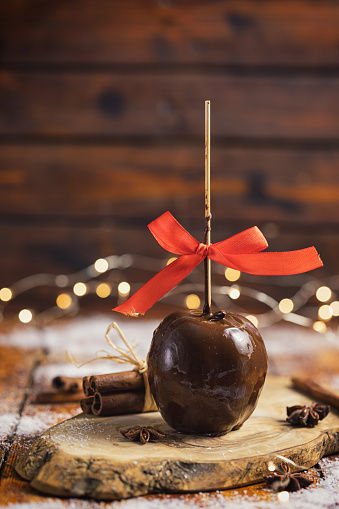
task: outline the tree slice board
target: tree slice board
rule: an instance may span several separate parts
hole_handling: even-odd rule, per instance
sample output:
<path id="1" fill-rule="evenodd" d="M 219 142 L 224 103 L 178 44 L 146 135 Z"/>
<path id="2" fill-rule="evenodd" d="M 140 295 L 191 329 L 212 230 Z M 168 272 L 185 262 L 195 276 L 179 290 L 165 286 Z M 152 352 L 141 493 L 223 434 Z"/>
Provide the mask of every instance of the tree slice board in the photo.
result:
<path id="1" fill-rule="evenodd" d="M 283 462 L 282 455 L 301 467 L 290 466 L 292 471 L 305 469 L 314 465 L 324 456 L 339 451 L 339 415 L 332 412 L 314 428 L 294 428 L 286 422 L 286 406 L 311 403 L 310 399 L 291 388 L 287 379 L 267 378 L 257 409 L 241 429 L 220 437 L 210 437 L 180 434 L 171 429 L 162 419 L 158 412 L 99 418 L 82 414 L 52 427 L 42 435 L 16 465 L 17 472 L 31 483 L 34 488 L 50 495 L 89 497 L 101 500 L 111 500 L 162 492 L 182 492 L 212 490 L 236 487 L 261 481 L 268 472 L 267 466 L 269 461 L 279 464 Z M 126 440 L 119 430 L 137 425 L 152 425 L 168 434 L 162 441 L 143 444 Z"/>

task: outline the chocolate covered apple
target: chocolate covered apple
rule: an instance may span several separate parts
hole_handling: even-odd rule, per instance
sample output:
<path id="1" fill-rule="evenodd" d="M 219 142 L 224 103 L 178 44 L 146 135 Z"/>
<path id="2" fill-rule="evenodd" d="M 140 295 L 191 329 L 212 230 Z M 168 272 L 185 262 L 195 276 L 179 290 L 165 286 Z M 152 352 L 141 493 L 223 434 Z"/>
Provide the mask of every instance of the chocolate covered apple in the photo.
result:
<path id="1" fill-rule="evenodd" d="M 168 315 L 155 330 L 148 358 L 148 377 L 153 396 L 165 421 L 179 432 L 214 435 L 223 434 L 240 427 L 252 413 L 256 406 L 267 373 L 267 355 L 261 335 L 252 323 L 242 316 L 224 311 L 211 312 L 211 261 L 251 274 L 260 275 L 273 275 L 296 274 L 323 266 L 315 247 L 295 251 L 272 253 L 261 253 L 268 245 L 266 239 L 256 226 L 211 245 L 210 174 L 210 101 L 205 101 L 205 223 L 204 242 L 200 243 L 185 230 L 170 213 L 166 212 L 147 226 L 159 244 L 168 251 L 179 256 L 175 261 L 165 267 L 126 301 L 116 307 L 115 311 L 134 316 L 142 315 L 156 302 L 181 281 L 203 260 L 205 267 L 205 301 L 203 313 L 178 312 Z"/>
<path id="2" fill-rule="evenodd" d="M 186 433 L 218 435 L 241 427 L 255 409 L 267 373 L 267 358 L 265 346 L 258 330 L 248 319 L 236 314 L 219 311 L 213 314 L 205 314 L 177 312 L 169 315 L 163 320 L 155 331 L 148 356 L 148 374 L 151 390 L 160 412 L 165 421 L 177 431 Z"/>

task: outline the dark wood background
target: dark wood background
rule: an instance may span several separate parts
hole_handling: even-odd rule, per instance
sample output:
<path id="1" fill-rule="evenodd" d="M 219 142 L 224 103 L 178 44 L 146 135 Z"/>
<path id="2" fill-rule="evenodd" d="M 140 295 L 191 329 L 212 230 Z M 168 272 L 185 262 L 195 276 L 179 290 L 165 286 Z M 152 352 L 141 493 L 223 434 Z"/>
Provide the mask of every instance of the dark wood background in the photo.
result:
<path id="1" fill-rule="evenodd" d="M 256 224 L 266 233 L 272 250 L 296 249 L 315 243 L 326 265 L 316 275 L 324 278 L 339 272 L 339 1 L 276 0 L 125 0 L 121 2 L 105 0 L 7 0 L 0 2 L 0 239 L 0 287 L 36 272 L 70 273 L 81 269 L 99 257 L 127 252 L 166 258 L 147 230 L 147 223 L 168 209 L 201 241 L 203 236 L 204 100 L 211 99 L 213 242 Z"/>

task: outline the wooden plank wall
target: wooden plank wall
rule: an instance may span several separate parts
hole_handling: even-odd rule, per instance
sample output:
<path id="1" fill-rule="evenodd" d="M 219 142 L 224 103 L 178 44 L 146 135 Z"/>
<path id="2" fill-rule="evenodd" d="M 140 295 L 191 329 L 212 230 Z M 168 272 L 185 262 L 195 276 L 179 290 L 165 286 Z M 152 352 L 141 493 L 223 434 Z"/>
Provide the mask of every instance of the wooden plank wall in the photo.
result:
<path id="1" fill-rule="evenodd" d="M 338 251 L 339 245 L 339 7 L 338 1 L 284 0 L 126 0 L 119 2 L 106 0 L 13 0 L 0 2 L 0 287 L 37 271 L 63 273 L 77 271 L 98 257 L 129 252 L 160 257 L 166 256 L 149 235 L 146 224 L 168 209 L 195 235 L 202 240 L 204 141 L 204 99 L 212 100 L 212 190 L 213 236 L 214 242 L 255 224 L 263 228 L 273 250 L 298 248 L 315 243 L 326 264 L 323 275 L 339 273 Z"/>

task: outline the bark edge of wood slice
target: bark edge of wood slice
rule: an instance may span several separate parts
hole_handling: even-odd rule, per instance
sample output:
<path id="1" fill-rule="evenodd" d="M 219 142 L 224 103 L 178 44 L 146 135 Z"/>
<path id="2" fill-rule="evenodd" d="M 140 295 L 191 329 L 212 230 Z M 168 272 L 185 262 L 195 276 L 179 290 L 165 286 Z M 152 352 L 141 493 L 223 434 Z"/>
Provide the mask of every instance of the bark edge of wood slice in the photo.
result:
<path id="1" fill-rule="evenodd" d="M 32 487 L 47 494 L 66 497 L 89 497 L 99 500 L 113 500 L 164 492 L 192 492 L 232 488 L 260 482 L 268 472 L 267 467 L 269 461 L 281 462 L 277 455 L 283 456 L 302 466 L 309 468 L 318 462 L 322 457 L 339 451 L 339 415 L 332 412 L 314 428 L 294 428 L 286 422 L 286 406 L 311 403 L 311 399 L 293 389 L 288 379 L 268 377 L 256 410 L 241 429 L 220 437 L 209 437 L 179 434 L 170 428 L 157 412 L 109 417 L 97 417 L 81 414 L 51 428 L 38 438 L 31 448 L 19 460 L 15 468 L 19 475 L 30 481 Z M 131 442 L 120 435 L 120 430 L 135 425 L 146 425 L 155 426 L 168 435 L 160 442 L 150 442 L 144 445 L 138 442 Z"/>

